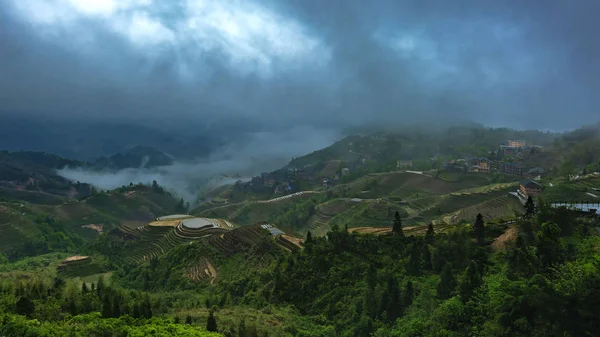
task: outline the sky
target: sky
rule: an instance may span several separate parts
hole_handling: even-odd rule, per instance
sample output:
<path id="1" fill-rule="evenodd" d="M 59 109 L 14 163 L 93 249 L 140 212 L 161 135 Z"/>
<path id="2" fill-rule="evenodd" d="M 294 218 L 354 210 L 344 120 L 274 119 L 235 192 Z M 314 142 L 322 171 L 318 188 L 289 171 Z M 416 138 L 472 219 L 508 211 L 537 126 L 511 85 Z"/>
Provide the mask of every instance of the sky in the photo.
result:
<path id="1" fill-rule="evenodd" d="M 133 169 L 109 174 L 68 169 L 61 172 L 66 177 L 91 183 L 107 189 L 131 182 L 156 179 L 193 200 L 192 181 L 202 181 L 224 172 L 250 175 L 277 168 L 293 157 L 327 146 L 340 137 L 343 130 L 364 126 L 403 127 L 411 123 L 443 125 L 458 121 L 470 121 L 490 126 L 561 131 L 600 121 L 600 63 L 597 15 L 600 11 L 599 0 L 377 0 L 369 1 L 343 0 L 0 0 L 0 119 L 13 116 L 91 124 L 105 122 L 151 126 L 167 133 L 193 130 L 226 139 L 225 145 L 208 158 L 159 169 Z"/>
<path id="2" fill-rule="evenodd" d="M 179 125 L 209 124 L 221 129 L 233 124 L 237 130 L 254 132 L 299 126 L 334 130 L 366 124 L 384 125 L 447 120 L 469 120 L 493 126 L 560 130 L 598 121 L 600 75 L 596 15 L 600 10 L 600 2 L 593 0 L 562 1 L 550 0 L 407 0 L 403 1 L 309 0 L 172 0 L 0 0 L 0 113 L 88 120 L 109 119 L 148 123 L 175 128 Z"/>

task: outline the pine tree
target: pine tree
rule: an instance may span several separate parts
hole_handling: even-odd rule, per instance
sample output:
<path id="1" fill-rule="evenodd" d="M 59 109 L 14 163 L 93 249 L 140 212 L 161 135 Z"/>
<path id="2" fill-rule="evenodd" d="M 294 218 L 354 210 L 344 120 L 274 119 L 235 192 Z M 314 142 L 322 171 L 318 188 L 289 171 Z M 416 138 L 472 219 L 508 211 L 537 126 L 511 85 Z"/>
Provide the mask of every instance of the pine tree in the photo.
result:
<path id="1" fill-rule="evenodd" d="M 485 227 L 483 217 L 481 213 L 479 213 L 476 218 L 475 225 L 474 223 L 473 229 L 474 235 L 479 245 L 484 245 L 485 241 Z"/>
<path id="2" fill-rule="evenodd" d="M 16 303 L 16 313 L 19 315 L 23 315 L 29 317 L 31 317 L 35 311 L 35 305 L 30 299 L 25 296 L 22 296 Z"/>
<path id="3" fill-rule="evenodd" d="M 246 335 L 249 337 L 259 337 L 258 334 L 257 330 L 256 325 L 252 324 L 248 329 L 248 331 Z"/>
<path id="4" fill-rule="evenodd" d="M 454 277 L 450 263 L 446 263 L 442 271 L 440 280 L 437 286 L 437 294 L 440 299 L 449 299 L 456 286 L 456 281 Z"/>
<path id="5" fill-rule="evenodd" d="M 72 316 L 76 316 L 78 313 L 77 304 L 75 300 L 75 298 L 71 297 L 69 300 L 68 304 L 68 308 L 69 312 Z"/>
<path id="6" fill-rule="evenodd" d="M 532 217 L 535 213 L 535 205 L 531 196 L 528 196 L 527 200 L 524 206 L 525 210 L 525 217 L 528 218 Z"/>
<path id="7" fill-rule="evenodd" d="M 473 296 L 474 292 L 482 283 L 482 279 L 475 261 L 471 261 L 464 274 L 459 288 L 459 292 L 462 300 L 466 302 Z"/>
<path id="8" fill-rule="evenodd" d="M 210 310 L 209 312 L 209 316 L 208 316 L 206 329 L 210 332 L 217 332 L 217 324 L 216 319 L 215 319 L 213 310 Z"/>
<path id="9" fill-rule="evenodd" d="M 399 287 L 396 277 L 390 276 L 388 280 L 387 291 L 386 295 L 387 297 L 387 303 L 385 310 L 387 314 L 387 322 L 394 322 L 400 316 L 403 311 L 401 300 L 401 296 Z"/>
<path id="10" fill-rule="evenodd" d="M 366 277 L 367 285 L 369 289 L 374 289 L 376 285 L 377 281 L 377 270 L 374 264 L 370 264 L 367 273 Z"/>
<path id="11" fill-rule="evenodd" d="M 408 281 L 404 292 L 403 307 L 408 308 L 412 305 L 414 298 L 414 296 L 413 285 L 411 281 Z"/>
<path id="12" fill-rule="evenodd" d="M 416 242 L 414 242 L 412 247 L 410 256 L 407 267 L 407 272 L 411 275 L 416 276 L 420 276 L 421 274 L 421 250 L 420 245 Z"/>
<path id="13" fill-rule="evenodd" d="M 435 235 L 434 228 L 432 223 L 430 223 L 426 232 L 425 239 L 426 243 L 431 244 L 435 241 Z"/>
<path id="14" fill-rule="evenodd" d="M 429 245 L 425 244 L 423 247 L 422 262 L 422 266 L 423 270 L 427 271 L 431 271 L 433 268 L 432 263 L 432 259 L 431 254 L 429 249 Z"/>
<path id="15" fill-rule="evenodd" d="M 120 305 L 121 300 L 120 296 L 115 296 L 113 299 L 112 313 L 112 317 L 117 318 L 119 318 L 121 315 L 121 310 Z"/>
<path id="16" fill-rule="evenodd" d="M 547 269 L 553 266 L 552 265 L 561 263 L 564 261 L 566 254 L 566 248 L 560 236 L 561 230 L 559 226 L 553 223 L 543 223 L 540 231 L 536 233 L 535 242 L 536 240 L 537 254 L 542 268 Z"/>
<path id="17" fill-rule="evenodd" d="M 83 281 L 82 288 L 82 293 L 86 293 L 88 292 L 88 288 L 86 283 L 84 282 Z"/>
<path id="18" fill-rule="evenodd" d="M 392 229 L 392 233 L 395 235 L 404 237 L 404 233 L 402 227 L 402 221 L 399 212 L 396 211 L 395 213 L 393 225 Z"/>
<path id="19" fill-rule="evenodd" d="M 308 230 L 305 242 L 305 244 L 309 244 L 312 243 L 312 233 L 309 231 Z"/>
<path id="20" fill-rule="evenodd" d="M 142 317 L 147 318 L 152 318 L 153 314 L 152 309 L 152 307 L 149 295 L 146 294 L 143 299 L 142 303 L 141 304 L 140 310 Z"/>
<path id="21" fill-rule="evenodd" d="M 246 327 L 245 320 L 244 321 L 243 317 L 238 326 L 238 336 L 241 337 L 247 337 L 247 331 Z"/>
<path id="22" fill-rule="evenodd" d="M 133 312 L 132 314 L 134 318 L 140 318 L 142 317 L 140 308 L 140 304 L 139 303 L 135 303 L 133 306 Z M 179 317 L 177 316 L 175 317 L 176 321 L 175 323 L 178 324 L 179 322 Z"/>
<path id="23" fill-rule="evenodd" d="M 102 308 L 101 314 L 103 318 L 109 318 L 113 317 L 112 312 L 112 307 L 108 295 L 104 295 L 103 299 Z"/>
<path id="24" fill-rule="evenodd" d="M 439 274 L 441 271 L 445 263 L 444 258 L 441 251 L 440 252 L 440 248 L 433 247 L 432 250 L 431 254 L 432 258 L 432 268 L 434 272 L 434 273 Z"/>
<path id="25" fill-rule="evenodd" d="M 100 298 L 103 292 L 104 288 L 104 278 L 102 275 L 98 278 L 97 287 L 96 285 L 97 296 Z"/>

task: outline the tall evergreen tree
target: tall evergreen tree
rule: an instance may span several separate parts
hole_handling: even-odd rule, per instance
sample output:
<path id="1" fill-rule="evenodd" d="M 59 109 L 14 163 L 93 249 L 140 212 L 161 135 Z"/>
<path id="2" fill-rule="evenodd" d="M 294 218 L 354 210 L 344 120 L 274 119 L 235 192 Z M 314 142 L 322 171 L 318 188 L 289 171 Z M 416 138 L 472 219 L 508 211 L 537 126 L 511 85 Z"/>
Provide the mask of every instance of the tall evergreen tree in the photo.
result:
<path id="1" fill-rule="evenodd" d="M 104 279 L 103 275 L 100 275 L 98 279 L 96 289 L 98 297 L 100 298 L 103 293 L 104 289 Z"/>
<path id="2" fill-rule="evenodd" d="M 247 330 L 245 321 L 242 317 L 242 319 L 239 323 L 238 328 L 238 336 L 241 337 L 247 337 Z"/>
<path id="3" fill-rule="evenodd" d="M 408 281 L 404 292 L 403 304 L 404 308 L 408 308 L 412 305 L 414 298 L 414 293 L 412 281 Z"/>
<path id="4" fill-rule="evenodd" d="M 394 220 L 392 228 L 392 233 L 395 235 L 404 237 L 404 233 L 402 227 L 402 221 L 400 215 L 398 211 L 396 211 L 394 216 Z"/>
<path id="5" fill-rule="evenodd" d="M 428 228 L 426 232 L 425 239 L 426 243 L 431 244 L 434 242 L 435 238 L 435 233 L 434 228 L 432 223 L 429 223 Z"/>
<path id="6" fill-rule="evenodd" d="M 78 310 L 76 301 L 74 297 L 70 297 L 68 301 L 68 307 L 69 313 L 73 316 L 79 315 L 78 314 Z"/>
<path id="7" fill-rule="evenodd" d="M 248 331 L 246 335 L 249 337 L 259 337 L 258 334 L 258 332 L 255 324 L 253 324 L 248 327 Z"/>
<path id="8" fill-rule="evenodd" d="M 140 307 L 140 303 L 134 303 L 133 308 L 132 316 L 135 318 L 140 318 L 142 317 Z M 176 322 L 174 323 L 178 324 L 179 322 L 179 316 L 175 316 Z"/>
<path id="9" fill-rule="evenodd" d="M 101 314 L 103 318 L 111 318 L 113 317 L 112 312 L 112 307 L 109 296 L 108 295 L 104 295 L 103 297 L 103 301 L 101 310 Z"/>
<path id="10" fill-rule="evenodd" d="M 483 217 L 481 213 L 479 213 L 476 218 L 475 225 L 474 223 L 473 229 L 474 235 L 478 244 L 480 245 L 484 245 L 485 241 L 485 227 Z"/>
<path id="11" fill-rule="evenodd" d="M 428 244 L 424 244 L 423 246 L 422 263 L 422 269 L 426 271 L 431 271 L 433 268 L 432 263 L 432 259 Z"/>
<path id="12" fill-rule="evenodd" d="M 83 281 L 82 288 L 82 293 L 86 293 L 88 292 L 88 288 L 86 283 L 84 282 Z"/>
<path id="13" fill-rule="evenodd" d="M 547 269 L 556 264 L 561 263 L 564 261 L 566 254 L 566 250 L 565 245 L 560 236 L 561 230 L 559 226 L 553 223 L 543 223 L 540 231 L 536 233 L 535 242 L 536 240 L 537 254 L 542 268 Z"/>
<path id="14" fill-rule="evenodd" d="M 400 291 L 396 277 L 390 276 L 388 280 L 387 291 L 387 305 L 386 309 L 387 317 L 387 321 L 391 323 L 401 316 L 403 311 Z"/>
<path id="15" fill-rule="evenodd" d="M 417 276 L 421 275 L 421 250 L 420 246 L 418 242 L 414 242 L 412 246 L 411 253 L 408 263 L 407 267 L 407 271 L 410 275 Z"/>
<path id="16" fill-rule="evenodd" d="M 440 280 L 437 286 L 437 294 L 440 299 L 449 299 L 456 286 L 456 280 L 453 273 L 450 263 L 446 263 L 442 271 Z"/>
<path id="17" fill-rule="evenodd" d="M 146 294 L 143 299 L 141 307 L 141 313 L 144 318 L 152 318 L 153 314 L 152 307 L 149 295 Z"/>
<path id="18" fill-rule="evenodd" d="M 459 287 L 459 291 L 462 301 L 466 302 L 473 296 L 474 292 L 482 283 L 482 278 L 477 265 L 475 261 L 471 261 L 464 274 Z"/>
<path id="19" fill-rule="evenodd" d="M 35 311 L 35 304 L 29 298 L 25 296 L 21 296 L 21 297 L 16 303 L 16 313 L 19 315 L 25 315 L 23 316 L 31 317 Z"/>
<path id="20" fill-rule="evenodd" d="M 313 243 L 312 242 L 312 233 L 309 231 L 308 230 L 306 237 L 305 244 Z"/>
<path id="21" fill-rule="evenodd" d="M 210 332 L 217 332 L 217 324 L 216 319 L 215 319 L 213 310 L 210 310 L 209 312 L 209 316 L 208 316 L 206 329 Z"/>
<path id="22" fill-rule="evenodd" d="M 524 206 L 525 210 L 525 217 L 529 218 L 533 216 L 535 213 L 535 205 L 531 196 L 528 196 L 527 200 Z"/>
<path id="23" fill-rule="evenodd" d="M 113 297 L 113 300 L 112 305 L 113 303 L 112 310 L 112 317 L 113 317 L 117 318 L 121 316 L 121 297 L 118 295 Z"/>
<path id="24" fill-rule="evenodd" d="M 432 250 L 431 254 L 432 258 L 432 269 L 436 274 L 440 273 L 445 263 L 444 258 L 441 251 L 440 252 L 440 248 L 433 247 Z"/>

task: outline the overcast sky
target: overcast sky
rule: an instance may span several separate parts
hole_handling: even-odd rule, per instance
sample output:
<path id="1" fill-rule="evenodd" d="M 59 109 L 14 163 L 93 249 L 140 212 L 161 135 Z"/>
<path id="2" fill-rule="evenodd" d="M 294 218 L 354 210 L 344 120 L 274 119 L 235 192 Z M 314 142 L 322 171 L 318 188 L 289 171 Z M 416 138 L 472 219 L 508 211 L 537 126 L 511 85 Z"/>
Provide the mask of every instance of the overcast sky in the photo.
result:
<path id="1" fill-rule="evenodd" d="M 0 0 L 0 114 L 11 113 L 54 116 L 153 121 L 169 125 L 211 122 L 223 127 L 235 119 L 237 127 L 270 129 L 301 125 L 332 128 L 372 123 L 388 124 L 415 120 L 466 119 L 490 125 L 560 130 L 599 121 L 600 80 L 599 63 L 600 0 L 414 0 L 366 1 L 344 0 L 213 0 Z"/>

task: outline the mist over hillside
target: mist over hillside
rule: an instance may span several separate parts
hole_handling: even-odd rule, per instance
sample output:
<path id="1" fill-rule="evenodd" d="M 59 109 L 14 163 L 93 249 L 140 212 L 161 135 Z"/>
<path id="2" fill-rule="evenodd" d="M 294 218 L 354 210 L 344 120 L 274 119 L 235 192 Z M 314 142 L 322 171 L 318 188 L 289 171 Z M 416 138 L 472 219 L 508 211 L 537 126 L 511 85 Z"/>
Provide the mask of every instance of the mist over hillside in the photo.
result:
<path id="1" fill-rule="evenodd" d="M 294 157 L 328 146 L 339 138 L 339 133 L 332 130 L 298 127 L 287 130 L 278 130 L 270 132 L 259 132 L 243 138 L 243 141 L 234 140 L 230 143 L 213 151 L 211 155 L 195 159 L 175 158 L 172 165 L 146 167 L 141 159 L 139 167 L 130 167 L 118 170 L 89 167 L 68 167 L 58 170 L 59 175 L 71 180 L 89 183 L 100 189 L 108 190 L 132 183 L 150 184 L 155 181 L 177 195 L 192 203 L 196 201 L 201 192 L 207 188 L 212 188 L 226 184 L 230 184 L 238 180 L 247 180 L 256 175 L 282 167 Z"/>

